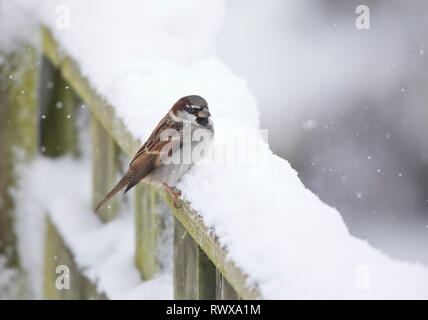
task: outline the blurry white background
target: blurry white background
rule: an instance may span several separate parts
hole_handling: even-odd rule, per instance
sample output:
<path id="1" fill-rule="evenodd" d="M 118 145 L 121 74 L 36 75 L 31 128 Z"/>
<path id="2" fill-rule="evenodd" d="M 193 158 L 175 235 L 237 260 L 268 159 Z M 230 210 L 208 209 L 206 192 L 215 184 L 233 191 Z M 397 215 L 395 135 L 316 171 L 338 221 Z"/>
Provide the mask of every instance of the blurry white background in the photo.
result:
<path id="1" fill-rule="evenodd" d="M 428 3 L 424 1 L 343 1 L 337 0 L 295 1 L 267 0 L 262 4 L 258 1 L 235 0 L 227 2 L 225 24 L 218 38 L 218 53 L 230 68 L 245 79 L 256 96 L 261 110 L 262 127 L 269 129 L 269 143 L 275 152 L 290 161 L 304 183 L 324 201 L 341 212 L 350 232 L 392 256 L 428 264 L 428 165 L 428 118 L 427 99 L 428 71 Z M 370 10 L 370 30 L 358 30 L 355 26 L 356 6 L 366 4 Z"/>

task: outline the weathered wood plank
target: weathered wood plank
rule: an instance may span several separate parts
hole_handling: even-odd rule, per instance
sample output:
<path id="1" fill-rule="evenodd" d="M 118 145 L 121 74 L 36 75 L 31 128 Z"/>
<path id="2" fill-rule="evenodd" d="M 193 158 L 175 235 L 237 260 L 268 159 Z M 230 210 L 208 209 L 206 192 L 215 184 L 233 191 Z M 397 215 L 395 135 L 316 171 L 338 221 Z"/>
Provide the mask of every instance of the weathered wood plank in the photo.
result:
<path id="1" fill-rule="evenodd" d="M 219 300 L 238 300 L 239 296 L 235 290 L 230 284 L 218 270 L 216 270 L 216 299 Z"/>
<path id="2" fill-rule="evenodd" d="M 61 71 L 65 79 L 66 79 L 112 136 L 120 147 L 121 147 L 131 158 L 142 144 L 136 139 L 134 139 L 121 120 L 115 116 L 114 109 L 105 102 L 90 86 L 88 82 L 81 74 L 76 63 L 70 58 L 60 51 L 57 44 L 48 30 L 44 27 L 42 31 L 43 41 L 43 49 L 46 54 Z M 235 289 L 242 299 L 256 299 L 261 297 L 259 290 L 255 285 L 251 285 L 247 283 L 247 276 L 237 267 L 233 261 L 226 259 L 227 251 L 221 247 L 215 236 L 204 224 L 200 216 L 185 203 L 178 209 L 174 208 L 172 204 L 173 198 L 163 190 L 156 189 L 156 191 L 170 207 L 174 214 L 187 230 L 204 252 Z"/>
<path id="3" fill-rule="evenodd" d="M 198 260 L 198 299 L 203 300 L 214 300 L 216 297 L 216 267 L 211 261 L 198 244 L 197 248 Z M 182 257 L 185 258 L 185 256 Z"/>
<path id="4" fill-rule="evenodd" d="M 17 174 L 15 169 L 19 164 L 32 158 L 37 149 L 37 90 L 39 69 L 38 64 L 39 57 L 32 47 L 24 46 L 17 51 L 4 55 L 6 63 L 0 64 L 0 139 L 1 143 L 0 152 L 0 254 L 6 256 L 8 266 L 18 266 L 19 262 L 14 231 L 14 207 L 13 198 L 10 192 L 12 187 L 16 184 Z"/>
<path id="5" fill-rule="evenodd" d="M 203 300 L 210 299 L 215 299 L 216 281 L 216 271 L 215 267 L 209 259 L 183 226 L 177 219 L 174 219 L 174 299 L 199 299 Z"/>
<path id="6" fill-rule="evenodd" d="M 45 246 L 45 256 L 46 256 L 44 268 L 44 298 L 52 300 L 67 300 L 90 299 L 106 299 L 105 294 L 97 292 L 96 286 L 82 274 L 79 268 L 74 261 L 72 253 L 69 250 L 49 217 L 47 217 L 46 223 Z"/>
<path id="7" fill-rule="evenodd" d="M 173 274 L 174 282 L 174 299 L 181 300 L 197 299 L 197 286 L 196 282 L 197 264 L 197 245 L 189 235 L 186 230 L 178 220 L 174 218 L 174 276 Z"/>
<path id="8" fill-rule="evenodd" d="M 147 280 L 152 278 L 156 272 L 158 267 L 157 257 L 158 227 L 159 229 L 158 218 L 156 212 L 156 206 L 157 198 L 154 189 L 142 184 L 140 184 L 135 187 L 134 193 L 136 233 L 136 245 L 135 262 L 137 267 L 140 272 L 143 279 Z"/>
<path id="9" fill-rule="evenodd" d="M 93 166 L 92 170 L 93 178 L 93 209 L 97 205 L 116 183 L 116 178 L 117 150 L 116 144 L 109 134 L 99 122 L 96 117 L 92 117 L 91 121 L 92 127 L 92 162 Z M 116 215 L 117 209 L 117 203 L 116 198 L 113 198 L 96 212 L 103 222 L 111 221 Z"/>
<path id="10" fill-rule="evenodd" d="M 59 70 L 55 69 L 48 59 L 43 58 L 42 63 L 42 71 L 41 80 L 42 84 L 40 92 L 40 147 L 42 154 L 51 157 L 57 157 L 66 154 L 77 154 L 77 138 L 75 124 L 74 120 L 75 116 L 75 111 L 77 104 L 77 98 L 74 93 L 70 88 L 67 82 L 63 79 Z"/>

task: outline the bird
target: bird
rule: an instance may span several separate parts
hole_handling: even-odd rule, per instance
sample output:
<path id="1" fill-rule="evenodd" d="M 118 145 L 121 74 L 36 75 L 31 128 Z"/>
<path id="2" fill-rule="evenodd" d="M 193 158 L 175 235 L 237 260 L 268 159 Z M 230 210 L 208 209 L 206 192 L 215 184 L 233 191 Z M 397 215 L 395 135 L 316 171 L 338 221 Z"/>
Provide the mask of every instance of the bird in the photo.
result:
<path id="1" fill-rule="evenodd" d="M 154 186 L 164 188 L 173 198 L 173 206 L 177 209 L 177 198 L 181 196 L 181 192 L 174 190 L 176 185 L 184 174 L 188 171 L 195 162 L 192 156 L 191 151 L 202 141 L 194 141 L 191 138 L 190 148 L 186 145 L 185 132 L 189 132 L 192 136 L 198 129 L 198 136 L 203 136 L 203 141 L 207 147 L 211 146 L 214 133 L 214 129 L 207 101 L 199 95 L 189 95 L 181 98 L 175 103 L 155 128 L 148 139 L 137 152 L 130 163 L 128 169 L 120 180 L 116 185 L 98 204 L 95 209 L 95 213 L 101 207 L 119 191 L 124 188 L 126 193 L 141 181 Z"/>

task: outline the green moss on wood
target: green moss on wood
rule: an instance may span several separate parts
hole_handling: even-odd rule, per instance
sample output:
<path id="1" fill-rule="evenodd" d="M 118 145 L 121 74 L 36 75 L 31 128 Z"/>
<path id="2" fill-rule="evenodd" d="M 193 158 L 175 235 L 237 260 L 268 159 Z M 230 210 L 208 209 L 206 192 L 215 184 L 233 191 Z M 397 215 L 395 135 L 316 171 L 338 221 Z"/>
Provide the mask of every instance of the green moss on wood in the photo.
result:
<path id="1" fill-rule="evenodd" d="M 140 272 L 143 279 L 146 280 L 151 279 L 156 273 L 158 266 L 157 258 L 158 222 L 158 218 L 156 212 L 156 203 L 157 199 L 155 191 L 151 188 L 144 184 L 140 184 L 135 187 L 134 193 L 136 232 L 136 245 L 135 262 L 137 267 Z"/>
<path id="2" fill-rule="evenodd" d="M 205 300 L 212 300 L 216 298 L 216 267 L 198 244 L 197 248 L 198 264 L 197 280 L 198 292 L 198 299 Z M 186 257 L 186 255 L 183 256 Z"/>
<path id="3" fill-rule="evenodd" d="M 0 183 L 0 254 L 6 256 L 8 266 L 18 266 L 19 262 L 14 231 L 14 205 L 11 190 L 17 184 L 17 175 L 16 168 L 20 163 L 30 160 L 35 153 L 37 146 L 37 105 L 38 55 L 32 47 L 24 46 L 11 54 L 1 54 L 6 62 L 0 65 Z"/>
<path id="4" fill-rule="evenodd" d="M 224 277 L 217 269 L 216 272 L 216 299 L 219 300 L 239 300 L 239 296 L 237 292 L 236 291 Z"/>
<path id="5" fill-rule="evenodd" d="M 176 219 L 174 219 L 174 299 L 192 299 L 211 300 L 216 298 L 216 268 L 203 251 L 188 233 L 181 223 Z"/>
<path id="6" fill-rule="evenodd" d="M 94 208 L 113 187 L 116 183 L 116 176 L 117 150 L 116 144 L 108 133 L 95 117 L 92 117 L 92 156 L 93 192 L 93 204 L 92 208 Z M 117 203 L 116 198 L 113 198 L 96 212 L 103 222 L 111 221 L 116 216 L 117 208 Z"/>
<path id="7" fill-rule="evenodd" d="M 40 148 L 43 154 L 50 157 L 57 157 L 66 154 L 72 154 L 77 155 L 77 134 L 74 120 L 76 116 L 75 111 L 78 103 L 78 99 L 69 85 L 62 77 L 61 72 L 53 67 L 49 60 L 43 58 L 42 71 L 41 102 L 40 119 Z"/>

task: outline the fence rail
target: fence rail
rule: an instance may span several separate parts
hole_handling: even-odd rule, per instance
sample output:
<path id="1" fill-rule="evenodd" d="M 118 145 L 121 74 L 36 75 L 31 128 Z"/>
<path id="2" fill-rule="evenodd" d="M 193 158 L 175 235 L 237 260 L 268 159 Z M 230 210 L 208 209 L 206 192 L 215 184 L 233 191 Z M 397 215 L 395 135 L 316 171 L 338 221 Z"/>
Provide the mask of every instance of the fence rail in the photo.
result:
<path id="1" fill-rule="evenodd" d="M 185 202 L 181 208 L 174 208 L 172 197 L 162 189 L 158 189 L 147 185 L 139 185 L 135 190 L 136 243 L 135 262 L 144 280 L 152 278 L 157 271 L 157 236 L 160 231 L 155 212 L 156 201 L 160 198 L 168 205 L 174 215 L 174 299 L 259 299 L 261 295 L 256 285 L 249 283 L 245 274 L 235 264 L 232 260 L 226 258 L 228 252 L 220 245 L 216 236 L 203 222 L 200 216 Z M 142 143 L 135 139 L 119 118 L 115 116 L 114 108 L 92 89 L 91 85 L 81 74 L 77 64 L 61 48 L 47 28 L 42 27 L 42 44 L 43 54 L 61 76 L 56 78 L 55 88 L 67 87 L 71 90 L 55 92 L 65 101 L 65 106 L 71 114 L 76 100 L 74 94 L 90 108 L 92 120 L 94 203 L 115 183 L 118 151 L 123 150 L 128 156 L 133 156 Z M 54 226 L 48 221 L 46 260 L 53 258 L 47 255 L 63 253 L 70 260 L 70 255 L 65 243 L 59 240 L 60 232 L 53 230 Z M 57 150 L 58 154 L 75 151 L 74 141 L 71 137 L 74 127 L 69 125 L 68 129 L 61 132 L 47 132 L 46 136 L 54 135 L 56 139 L 62 139 L 63 150 Z M 102 222 L 114 219 L 116 209 L 114 203 L 99 212 Z M 91 287 L 90 297 L 103 297 L 102 293 L 93 294 L 93 288 L 82 275 L 78 275 L 83 287 Z M 59 298 L 52 286 L 45 286 L 45 294 L 47 298 Z M 48 262 L 45 267 L 46 279 L 52 276 L 52 267 Z M 83 295 L 72 298 L 84 298 L 88 296 Z M 56 241 L 56 245 L 52 245 L 52 241 Z"/>

